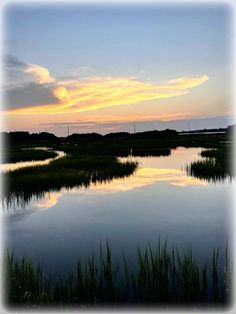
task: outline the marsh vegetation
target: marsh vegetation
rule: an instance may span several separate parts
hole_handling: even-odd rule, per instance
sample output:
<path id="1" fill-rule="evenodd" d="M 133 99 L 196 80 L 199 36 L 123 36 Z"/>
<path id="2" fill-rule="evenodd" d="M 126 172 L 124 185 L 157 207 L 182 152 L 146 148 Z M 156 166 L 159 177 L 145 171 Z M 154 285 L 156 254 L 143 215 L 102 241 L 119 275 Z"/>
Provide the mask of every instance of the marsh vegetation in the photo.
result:
<path id="1" fill-rule="evenodd" d="M 51 150 L 45 150 L 32 148 L 28 148 L 16 146 L 12 146 L 7 148 L 5 154 L 3 154 L 2 163 L 13 163 L 25 161 L 42 160 L 48 159 L 49 158 L 53 158 L 57 156 L 57 153 Z"/>
<path id="2" fill-rule="evenodd" d="M 234 170 L 232 154 L 233 153 L 228 146 L 221 146 L 214 149 L 210 149 L 204 150 L 200 153 L 203 159 L 192 163 L 186 167 L 187 173 L 198 178 L 213 181 L 222 180 L 228 177 L 232 179 L 235 175 Z"/>
<path id="3" fill-rule="evenodd" d="M 107 182 L 115 178 L 120 178 L 131 175 L 137 167 L 137 163 L 129 161 L 125 162 L 120 162 L 117 157 L 107 156 L 91 156 L 81 155 L 77 156 L 74 154 L 51 162 L 50 164 L 42 166 L 36 166 L 20 169 L 3 174 L 3 178 L 7 184 L 3 193 L 3 200 L 6 204 L 10 204 L 14 201 L 27 203 L 33 195 L 36 196 L 41 196 L 48 191 L 57 191 L 64 187 L 66 188 L 81 187 L 87 187 L 92 183 Z"/>
<path id="4" fill-rule="evenodd" d="M 166 241 L 163 245 L 160 241 L 155 249 L 149 246 L 144 250 L 137 249 L 136 267 L 129 265 L 123 252 L 123 265 L 113 265 L 112 254 L 108 244 L 105 251 L 100 246 L 100 259 L 90 258 L 83 264 L 79 257 L 74 272 L 65 280 L 60 279 L 52 280 L 44 272 L 42 265 L 34 266 L 28 258 L 17 260 L 12 253 L 6 252 L 4 261 L 5 265 L 5 284 L 6 288 L 5 301 L 7 306 L 43 307 L 56 305 L 62 306 L 83 306 L 87 307 L 103 305 L 128 306 L 152 305 L 156 304 L 160 307 L 170 308 L 177 305 L 190 307 L 193 303 L 195 307 L 224 306 L 229 304 L 231 296 L 230 282 L 232 267 L 229 261 L 227 249 L 223 254 L 223 273 L 219 267 L 219 261 L 222 257 L 217 249 L 212 252 L 212 260 L 210 264 L 205 263 L 201 265 L 195 260 L 192 250 L 180 254 L 177 248 L 168 249 Z"/>
<path id="5" fill-rule="evenodd" d="M 123 263 L 115 264 L 108 244 L 105 250 L 100 250 L 100 260 L 92 256 L 85 262 L 79 256 L 75 269 L 68 278 L 51 278 L 41 264 L 36 264 L 28 257 L 20 258 L 8 252 L 4 256 L 6 293 L 5 297 L 6 305 L 10 307 L 18 307 L 71 306 L 84 307 L 106 305 L 132 306 L 143 305 L 170 307 L 178 305 L 183 306 L 225 306 L 229 304 L 232 289 L 230 279 L 232 275 L 227 249 L 223 252 L 217 249 L 212 252 L 212 258 L 205 263 L 199 260 L 198 255 L 190 250 L 183 252 L 175 248 L 169 249 L 166 244 L 158 243 L 157 247 L 148 246 L 146 250 L 137 250 L 135 266 L 130 264 L 124 253 L 122 257 Z M 178 147 L 200 147 L 202 159 L 189 164 L 186 169 L 189 175 L 212 182 L 217 182 L 226 178 L 232 178 L 234 174 L 231 165 L 230 152 L 233 146 L 231 135 L 227 133 L 217 134 L 195 134 L 183 135 L 169 132 L 162 134 L 153 132 L 146 134 L 114 134 L 110 136 L 85 135 L 73 136 L 64 139 L 52 138 L 46 141 L 42 140 L 40 145 L 51 147 L 53 151 L 36 151 L 32 148 L 39 146 L 31 137 L 26 145 L 15 143 L 9 147 L 7 159 L 13 161 L 34 159 L 37 153 L 37 160 L 47 158 L 56 150 L 60 150 L 66 153 L 65 157 L 53 161 L 47 165 L 24 168 L 2 174 L 3 179 L 6 183 L 2 195 L 2 201 L 7 208 L 16 203 L 22 208 L 34 198 L 43 198 L 46 192 L 61 191 L 62 187 L 67 189 L 89 187 L 93 184 L 97 184 L 110 182 L 114 179 L 126 178 L 134 174 L 141 166 L 132 158 L 122 161 L 117 157 L 147 157 L 152 156 L 169 158 L 173 150 Z M 173 170 L 173 178 L 179 175 L 180 169 L 163 169 L 161 180 L 165 174 L 171 179 L 171 170 Z M 153 184 L 153 178 L 140 177 L 149 184 Z M 165 195 L 159 195 L 159 199 L 162 205 L 165 201 Z M 140 222 L 145 216 L 148 208 L 144 207 Z M 179 212 L 172 220 L 180 221 Z M 170 211 L 168 216 L 170 221 L 174 211 Z M 152 209 L 151 213 L 155 219 L 156 210 Z M 179 186 L 183 187 L 186 182 L 179 182 Z M 139 195 L 135 194 L 138 203 L 140 200 Z M 177 206 L 174 202 L 168 201 L 172 205 Z M 160 189 L 160 193 L 165 193 L 164 189 Z M 83 203 L 79 209 L 83 212 Z M 137 224 L 138 228 L 142 228 L 142 224 Z M 151 195 L 158 190 L 151 190 Z M 137 219 L 132 214 L 130 219 Z M 70 221 L 69 229 L 74 224 Z M 158 202 L 153 205 L 159 208 Z M 176 193 L 173 188 L 170 193 Z M 79 224 L 78 218 L 75 223 Z M 76 224 L 76 233 L 78 229 Z"/>

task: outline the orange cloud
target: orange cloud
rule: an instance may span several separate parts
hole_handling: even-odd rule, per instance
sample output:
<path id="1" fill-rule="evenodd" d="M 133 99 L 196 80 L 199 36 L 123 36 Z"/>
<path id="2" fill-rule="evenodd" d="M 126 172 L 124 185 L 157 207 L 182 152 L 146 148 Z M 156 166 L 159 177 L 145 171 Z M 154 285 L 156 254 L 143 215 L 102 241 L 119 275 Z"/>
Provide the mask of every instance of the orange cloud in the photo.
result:
<path id="1" fill-rule="evenodd" d="M 199 86 L 206 82 L 210 78 L 206 75 L 198 75 L 200 76 L 188 77 L 183 77 L 160 84 L 154 84 L 131 78 L 117 77 L 95 77 L 80 81 L 59 81 L 52 85 L 53 90 L 52 91 L 58 102 L 53 104 L 32 106 L 10 110 L 6 113 L 13 114 L 63 114 L 97 110 L 102 108 L 125 105 L 131 105 L 140 102 L 174 97 L 186 94 L 190 92 L 189 89 Z M 50 77 L 50 75 L 47 69 L 34 65 L 30 65 L 26 71 L 33 74 L 38 82 L 41 84 L 52 82 L 54 79 Z"/>
<path id="2" fill-rule="evenodd" d="M 38 84 L 42 84 L 51 83 L 55 81 L 56 80 L 52 77 L 51 77 L 49 72 L 47 68 L 43 67 L 33 64 L 28 64 L 26 68 L 24 70 L 25 73 L 30 73 L 35 77 L 36 81 Z"/>

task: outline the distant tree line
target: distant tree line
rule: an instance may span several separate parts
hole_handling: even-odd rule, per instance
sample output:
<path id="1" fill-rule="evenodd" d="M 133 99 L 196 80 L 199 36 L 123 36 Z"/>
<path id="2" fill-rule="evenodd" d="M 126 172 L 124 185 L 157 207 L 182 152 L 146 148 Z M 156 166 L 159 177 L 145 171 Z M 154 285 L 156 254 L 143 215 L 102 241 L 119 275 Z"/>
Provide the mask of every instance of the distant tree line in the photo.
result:
<path id="1" fill-rule="evenodd" d="M 91 141 L 104 140 L 108 139 L 110 140 L 114 139 L 118 140 L 131 139 L 151 139 L 167 137 L 174 137 L 178 136 L 179 132 L 175 130 L 169 129 L 158 131 L 158 130 L 139 132 L 135 133 L 123 132 L 110 133 L 105 135 L 102 135 L 98 133 L 75 133 L 69 136 L 65 137 L 58 137 L 51 133 L 46 132 L 36 133 L 31 133 L 22 131 L 12 132 L 2 132 L 1 135 L 2 140 L 10 144 L 15 144 L 35 142 L 51 142 L 61 140 L 63 139 L 70 142 L 85 141 Z M 204 129 L 186 132 L 183 133 L 188 133 L 199 132 L 197 133 L 206 132 L 225 132 L 230 135 L 234 133 L 235 129 L 235 125 L 231 125 L 226 128 L 212 129 Z"/>
<path id="2" fill-rule="evenodd" d="M 45 132 L 38 133 L 34 133 L 30 134 L 29 132 L 19 131 L 15 131 L 17 132 L 2 132 L 1 135 L 2 140 L 5 141 L 10 144 L 15 144 L 31 142 L 42 141 L 52 141 L 58 138 L 53 134 Z"/>

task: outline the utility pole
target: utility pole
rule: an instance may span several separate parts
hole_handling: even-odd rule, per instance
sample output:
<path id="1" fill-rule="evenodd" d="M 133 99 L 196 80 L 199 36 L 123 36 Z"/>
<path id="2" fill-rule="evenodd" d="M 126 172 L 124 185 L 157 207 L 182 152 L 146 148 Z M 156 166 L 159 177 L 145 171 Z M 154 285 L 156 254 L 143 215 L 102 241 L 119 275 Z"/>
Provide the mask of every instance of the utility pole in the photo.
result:
<path id="1" fill-rule="evenodd" d="M 190 119 L 188 122 L 188 131 L 190 131 Z"/>
<path id="2" fill-rule="evenodd" d="M 67 125 L 67 131 L 68 137 L 70 135 L 69 132 L 69 125 Z"/>
<path id="3" fill-rule="evenodd" d="M 136 133 L 135 121 L 134 124 L 134 133 Z"/>

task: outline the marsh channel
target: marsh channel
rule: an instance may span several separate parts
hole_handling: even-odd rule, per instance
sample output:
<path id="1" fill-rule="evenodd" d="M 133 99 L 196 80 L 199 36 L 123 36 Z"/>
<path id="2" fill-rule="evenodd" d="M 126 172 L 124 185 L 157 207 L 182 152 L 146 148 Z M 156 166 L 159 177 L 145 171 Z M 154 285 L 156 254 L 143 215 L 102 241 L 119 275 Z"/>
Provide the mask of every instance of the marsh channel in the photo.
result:
<path id="1" fill-rule="evenodd" d="M 78 255 L 84 262 L 91 255 L 99 256 L 99 245 L 105 245 L 108 240 L 114 258 L 118 264 L 123 251 L 130 264 L 134 263 L 138 247 L 142 249 L 149 245 L 155 247 L 160 237 L 162 241 L 167 240 L 170 247 L 177 245 L 179 250 L 192 249 L 197 260 L 204 262 L 210 260 L 213 248 L 225 249 L 226 243 L 229 244 L 231 229 L 231 197 L 234 185 L 230 179 L 212 182 L 187 175 L 186 168 L 191 162 L 202 159 L 200 155 L 202 148 L 187 148 L 179 147 L 171 150 L 170 156 L 152 157 L 126 157 L 119 160 L 136 160 L 139 164 L 138 169 L 129 177 L 113 179 L 109 182 L 92 184 L 88 187 L 78 187 L 70 189 L 63 188 L 58 191 L 50 191 L 41 196 L 33 197 L 26 205 L 13 204 L 3 211 L 4 245 L 18 257 L 28 256 L 34 264 L 42 261 L 45 271 L 55 276 L 63 274 L 67 275 L 74 270 Z"/>

